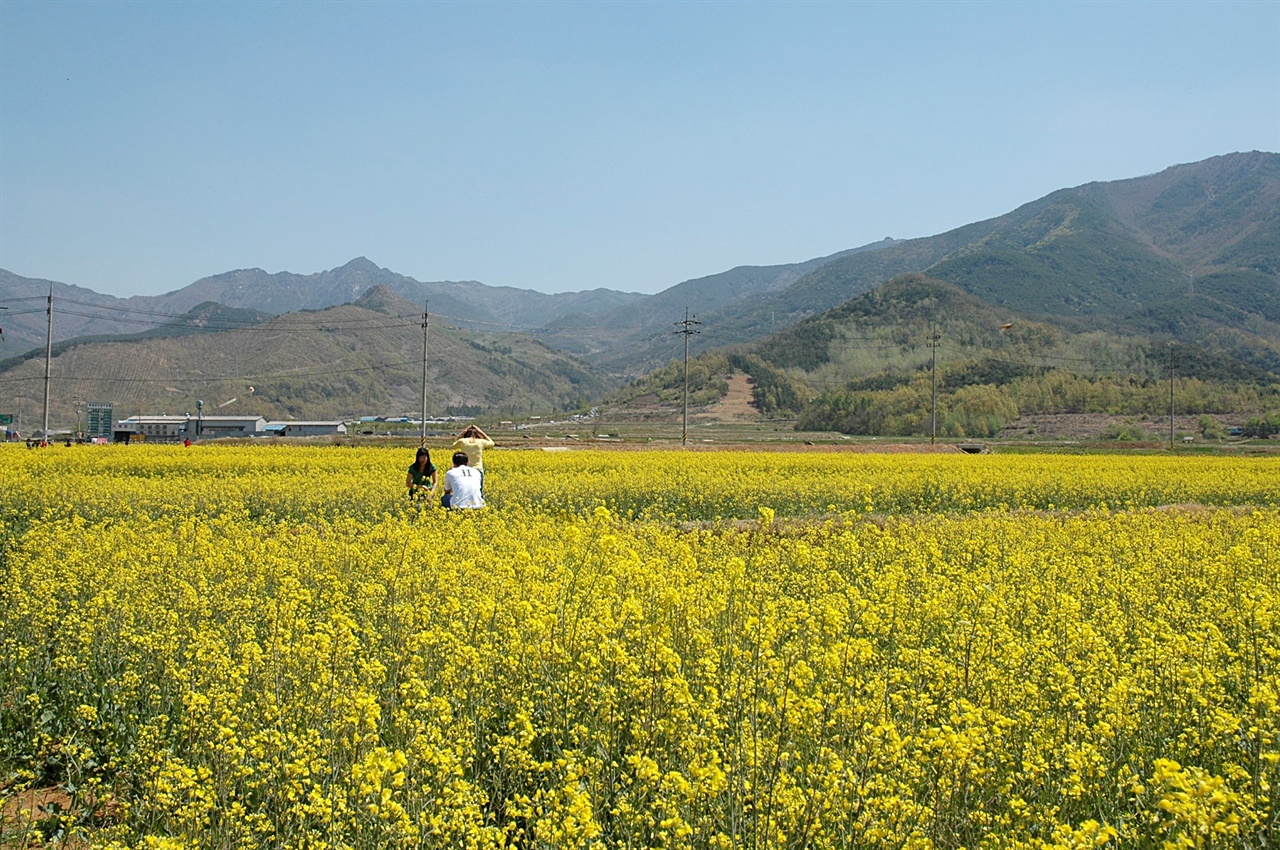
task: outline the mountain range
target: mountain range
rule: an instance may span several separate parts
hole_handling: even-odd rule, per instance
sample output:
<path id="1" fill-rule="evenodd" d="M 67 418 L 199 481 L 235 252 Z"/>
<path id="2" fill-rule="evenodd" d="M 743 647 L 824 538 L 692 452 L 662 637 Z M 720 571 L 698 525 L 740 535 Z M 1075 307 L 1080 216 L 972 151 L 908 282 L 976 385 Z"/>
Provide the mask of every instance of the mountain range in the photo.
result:
<path id="1" fill-rule="evenodd" d="M 998 309 L 1073 333 L 1091 332 L 1174 339 L 1221 352 L 1260 374 L 1280 374 L 1280 154 L 1253 152 L 1226 155 L 1127 180 L 1093 183 L 1052 193 L 999 217 L 925 238 L 883 241 L 792 264 L 762 267 L 745 266 L 681 283 L 652 296 L 603 289 L 553 295 L 468 281 L 419 282 L 360 257 L 336 269 L 309 275 L 240 270 L 208 277 L 164 295 L 120 298 L 0 270 L 0 304 L 4 304 L 0 383 L 17 380 L 24 353 L 44 353 L 45 299 L 53 288 L 59 361 L 76 351 L 88 361 L 140 360 L 157 346 L 205 351 L 192 362 L 194 384 L 218 346 L 245 348 L 244 334 L 267 336 L 304 315 L 315 325 L 345 326 L 351 315 L 321 315 L 334 309 L 363 310 L 404 324 L 405 337 L 370 362 L 408 362 L 415 337 L 420 374 L 422 310 L 428 308 L 433 329 L 458 342 L 461 360 L 491 361 L 519 350 L 526 368 L 574 376 L 571 385 L 539 393 L 483 384 L 493 373 L 475 372 L 471 407 L 565 405 L 660 368 L 684 349 L 674 327 L 688 309 L 700 321 L 692 352 L 760 341 L 840 306 L 900 275 L 917 273 L 948 284 Z M 406 405 L 408 394 L 370 392 L 350 402 Z M 302 399 L 280 403 L 302 413 L 329 406 Z M 106 386 L 83 388 L 85 393 L 108 394 Z M 185 359 L 174 352 L 173 364 L 186 370 Z M 337 368 L 338 350 L 326 362 Z M 285 359 L 287 347 L 268 362 Z"/>

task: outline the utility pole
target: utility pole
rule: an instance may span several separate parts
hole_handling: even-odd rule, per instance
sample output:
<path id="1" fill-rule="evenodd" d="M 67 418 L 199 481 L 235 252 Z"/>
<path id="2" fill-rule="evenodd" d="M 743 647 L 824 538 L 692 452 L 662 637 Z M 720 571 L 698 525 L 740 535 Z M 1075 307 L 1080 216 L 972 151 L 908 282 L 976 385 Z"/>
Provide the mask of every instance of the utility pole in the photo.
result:
<path id="1" fill-rule="evenodd" d="M 1171 452 L 1174 448 L 1175 438 L 1175 422 L 1174 418 L 1175 408 L 1174 381 L 1175 374 L 1174 369 L 1174 344 L 1171 340 L 1168 351 L 1169 361 L 1169 445 Z"/>
<path id="2" fill-rule="evenodd" d="M 427 358 L 429 315 L 429 300 L 425 300 L 424 305 L 424 312 L 422 316 L 423 344 L 422 401 L 420 448 L 425 445 L 426 441 L 427 415 L 427 381 L 428 363 Z"/>
<path id="3" fill-rule="evenodd" d="M 931 401 L 931 444 L 936 443 L 936 420 L 937 398 L 937 383 L 936 354 L 940 336 L 937 330 L 933 328 L 927 342 L 931 350 L 931 380 L 932 384 Z"/>
<path id="4" fill-rule="evenodd" d="M 692 327 L 702 323 L 695 318 L 691 318 L 686 307 L 684 320 L 674 323 L 678 326 L 682 326 L 675 333 L 684 335 L 684 380 L 682 434 L 682 446 L 687 445 L 688 427 L 688 393 L 689 389 L 688 370 L 689 344 L 690 336 L 700 332 Z"/>
<path id="5" fill-rule="evenodd" d="M 51 281 L 47 305 L 47 326 L 46 355 L 44 375 L 43 424 L 43 441 L 47 444 L 49 440 L 49 415 L 50 393 L 51 358 L 52 316 L 53 292 L 53 285 Z"/>

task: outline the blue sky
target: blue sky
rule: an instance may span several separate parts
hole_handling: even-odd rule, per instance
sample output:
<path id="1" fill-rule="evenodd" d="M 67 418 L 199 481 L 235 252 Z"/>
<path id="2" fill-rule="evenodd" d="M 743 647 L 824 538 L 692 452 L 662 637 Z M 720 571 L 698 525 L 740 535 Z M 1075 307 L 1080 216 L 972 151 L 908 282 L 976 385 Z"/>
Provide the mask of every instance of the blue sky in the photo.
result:
<path id="1" fill-rule="evenodd" d="M 648 293 L 736 266 L 795 262 L 882 239 L 926 236 L 1003 213 L 1058 188 L 1153 173 L 1169 166 L 1240 150 L 1280 151 L 1280 2 L 656 2 L 106 2 L 0 0 L 0 266 L 20 275 L 52 279 L 118 295 L 157 294 L 236 267 L 312 274 L 360 256 L 420 280 L 467 280 L 553 292 L 603 287 Z"/>

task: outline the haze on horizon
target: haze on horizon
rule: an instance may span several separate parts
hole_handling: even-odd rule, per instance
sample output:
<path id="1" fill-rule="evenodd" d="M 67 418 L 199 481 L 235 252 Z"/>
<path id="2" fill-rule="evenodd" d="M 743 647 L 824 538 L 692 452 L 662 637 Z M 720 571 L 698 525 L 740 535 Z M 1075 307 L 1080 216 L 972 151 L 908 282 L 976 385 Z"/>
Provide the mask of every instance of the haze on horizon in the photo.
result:
<path id="1" fill-rule="evenodd" d="M 884 239 L 927 236 L 1001 214 L 1059 188 L 1138 176 L 1233 151 L 1280 151 L 1280 2 L 954 3 L 465 3 L 40 2 L 7 0 L 0 4 L 0 268 L 119 295 L 158 294 L 237 267 L 312 274 L 360 256 L 418 280 L 466 280 L 552 292 L 604 288 L 650 293 L 735 266 L 797 262 Z"/>

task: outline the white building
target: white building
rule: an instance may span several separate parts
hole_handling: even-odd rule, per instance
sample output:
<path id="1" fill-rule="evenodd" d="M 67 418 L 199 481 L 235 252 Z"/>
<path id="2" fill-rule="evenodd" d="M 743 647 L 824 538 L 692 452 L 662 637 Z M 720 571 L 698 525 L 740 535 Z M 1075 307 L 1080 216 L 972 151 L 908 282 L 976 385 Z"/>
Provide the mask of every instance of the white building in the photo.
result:
<path id="1" fill-rule="evenodd" d="M 116 439 L 122 442 L 135 437 L 131 435 L 139 435 L 144 441 L 173 442 L 181 441 L 186 435 L 186 425 L 189 417 L 185 415 L 140 415 L 118 421 L 115 429 Z"/>
<path id="2" fill-rule="evenodd" d="M 118 421 L 116 431 L 116 439 L 123 441 L 136 434 L 146 441 L 178 442 L 184 439 L 211 439 L 223 437 L 250 437 L 261 433 L 266 425 L 266 419 L 260 416 L 200 416 L 183 415 L 141 415 Z"/>
<path id="3" fill-rule="evenodd" d="M 345 423 L 339 420 L 334 421 L 274 421 L 266 424 L 264 431 L 273 436 L 297 437 L 346 435 L 348 431 Z"/>
<path id="4" fill-rule="evenodd" d="M 253 437 L 263 432 L 268 422 L 261 416 L 231 416 L 207 415 L 198 419 L 194 417 L 189 417 L 188 432 L 194 440 L 198 429 L 200 438 L 207 439 L 223 437 Z"/>

